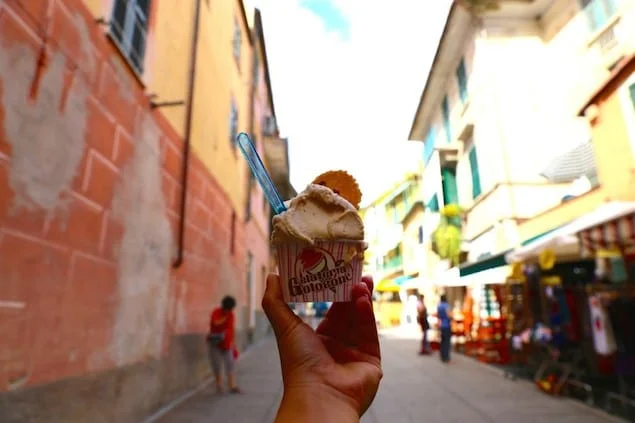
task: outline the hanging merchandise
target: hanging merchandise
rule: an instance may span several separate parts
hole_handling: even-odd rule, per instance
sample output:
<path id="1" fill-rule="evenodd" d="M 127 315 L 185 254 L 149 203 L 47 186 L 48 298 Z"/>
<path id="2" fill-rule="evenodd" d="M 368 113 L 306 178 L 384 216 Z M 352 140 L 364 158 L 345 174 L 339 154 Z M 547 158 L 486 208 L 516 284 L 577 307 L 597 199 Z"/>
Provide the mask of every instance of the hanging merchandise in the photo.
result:
<path id="1" fill-rule="evenodd" d="M 589 304 L 594 346 L 596 353 L 603 355 L 612 355 L 617 349 L 612 327 L 611 323 L 606 312 L 599 299 L 598 296 L 589 296 Z"/>

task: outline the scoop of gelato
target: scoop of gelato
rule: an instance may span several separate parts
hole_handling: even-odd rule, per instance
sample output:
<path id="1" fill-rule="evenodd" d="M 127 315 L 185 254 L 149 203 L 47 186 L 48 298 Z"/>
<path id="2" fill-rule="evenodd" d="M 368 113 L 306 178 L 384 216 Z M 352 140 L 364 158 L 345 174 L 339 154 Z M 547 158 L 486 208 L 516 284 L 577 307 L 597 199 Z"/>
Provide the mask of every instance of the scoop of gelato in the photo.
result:
<path id="1" fill-rule="evenodd" d="M 286 211 L 273 217 L 273 228 L 271 238 L 273 244 L 296 242 L 312 244 L 317 240 L 353 240 L 360 241 L 364 239 L 364 233 L 363 222 L 355 206 L 326 186 L 310 184 L 306 189 L 290 201 Z"/>

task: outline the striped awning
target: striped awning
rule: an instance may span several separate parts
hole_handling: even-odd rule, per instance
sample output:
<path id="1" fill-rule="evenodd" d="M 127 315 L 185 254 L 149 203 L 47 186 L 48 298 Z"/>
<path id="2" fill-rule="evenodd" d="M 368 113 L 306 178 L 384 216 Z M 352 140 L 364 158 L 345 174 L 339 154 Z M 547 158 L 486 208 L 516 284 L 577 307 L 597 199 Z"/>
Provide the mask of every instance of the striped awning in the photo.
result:
<path id="1" fill-rule="evenodd" d="M 552 249 L 558 254 L 575 254 L 579 253 L 586 257 L 598 249 L 606 248 L 617 241 L 629 243 L 633 240 L 633 232 L 632 220 L 635 213 L 635 202 L 607 202 L 593 210 L 550 232 L 519 247 L 507 254 L 505 258 L 508 263 L 521 262 L 530 258 L 538 257 L 540 253 L 546 249 Z M 626 222 L 630 216 L 631 222 L 630 228 Z M 614 224 L 619 221 L 619 225 Z"/>
<path id="2" fill-rule="evenodd" d="M 581 251 L 583 256 L 593 255 L 597 250 L 604 249 L 610 249 L 618 247 L 630 247 L 635 245 L 635 210 L 627 214 L 613 219 L 581 231 L 578 235 L 580 241 Z"/>

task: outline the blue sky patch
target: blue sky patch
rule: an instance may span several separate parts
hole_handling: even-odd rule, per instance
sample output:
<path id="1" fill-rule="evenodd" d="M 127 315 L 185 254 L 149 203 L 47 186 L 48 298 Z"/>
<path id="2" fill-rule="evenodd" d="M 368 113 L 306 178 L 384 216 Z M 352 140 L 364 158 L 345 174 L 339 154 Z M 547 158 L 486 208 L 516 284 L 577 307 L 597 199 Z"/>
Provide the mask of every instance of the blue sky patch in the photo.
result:
<path id="1" fill-rule="evenodd" d="M 300 0 L 300 6 L 312 12 L 321 18 L 327 30 L 331 32 L 336 32 L 340 34 L 344 40 L 350 39 L 350 24 L 348 20 L 341 11 L 333 4 L 332 0 Z"/>

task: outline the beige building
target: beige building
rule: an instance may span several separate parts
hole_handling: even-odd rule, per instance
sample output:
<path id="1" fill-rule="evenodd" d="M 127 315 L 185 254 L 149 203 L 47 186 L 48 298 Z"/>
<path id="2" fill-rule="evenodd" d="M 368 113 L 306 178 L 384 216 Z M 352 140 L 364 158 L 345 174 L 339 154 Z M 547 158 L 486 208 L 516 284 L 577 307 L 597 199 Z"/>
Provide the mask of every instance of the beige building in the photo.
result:
<path id="1" fill-rule="evenodd" d="M 446 272 L 450 265 L 429 262 L 428 269 L 436 269 L 431 276 L 443 284 L 466 284 L 466 276 L 486 278 L 485 282 L 503 281 L 506 272 L 503 253 L 534 234 L 519 233 L 519 224 L 559 204 L 568 196 L 579 196 L 598 184 L 588 123 L 577 112 L 582 104 L 607 77 L 612 66 L 635 47 L 635 4 L 631 1 L 597 0 L 539 0 L 522 2 L 500 0 L 494 8 L 469 10 L 457 1 L 452 6 L 410 132 L 410 140 L 423 141 L 424 158 L 423 197 L 429 217 L 423 228 L 427 237 L 434 228 L 439 209 L 448 204 L 459 204 L 465 211 L 462 233 L 468 263 Z"/>

